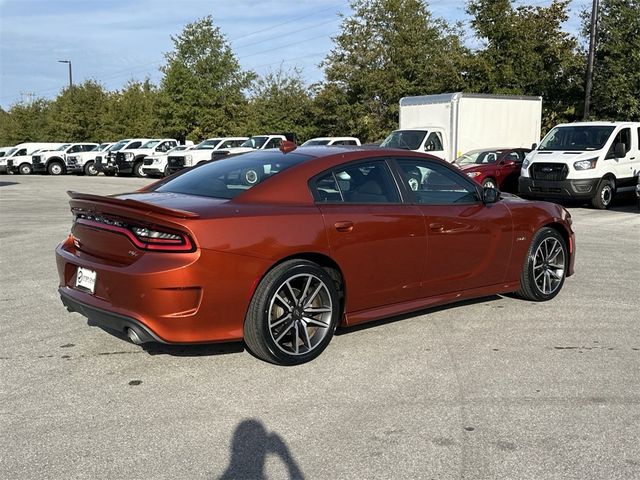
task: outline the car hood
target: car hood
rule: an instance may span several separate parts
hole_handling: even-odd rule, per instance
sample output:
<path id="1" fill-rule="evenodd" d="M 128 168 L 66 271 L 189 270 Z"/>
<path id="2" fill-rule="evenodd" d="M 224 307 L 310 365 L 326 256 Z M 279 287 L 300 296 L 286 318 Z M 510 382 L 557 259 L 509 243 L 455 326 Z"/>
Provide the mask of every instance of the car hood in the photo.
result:
<path id="1" fill-rule="evenodd" d="M 481 171 L 489 169 L 495 166 L 495 162 L 494 164 L 469 164 L 463 165 L 455 164 L 459 169 L 465 172 L 468 171 Z"/>
<path id="2" fill-rule="evenodd" d="M 536 150 L 531 152 L 527 155 L 526 159 L 532 162 L 565 163 L 570 163 L 581 160 L 589 159 L 600 156 L 603 150 L 575 151 L 564 151 Z"/>

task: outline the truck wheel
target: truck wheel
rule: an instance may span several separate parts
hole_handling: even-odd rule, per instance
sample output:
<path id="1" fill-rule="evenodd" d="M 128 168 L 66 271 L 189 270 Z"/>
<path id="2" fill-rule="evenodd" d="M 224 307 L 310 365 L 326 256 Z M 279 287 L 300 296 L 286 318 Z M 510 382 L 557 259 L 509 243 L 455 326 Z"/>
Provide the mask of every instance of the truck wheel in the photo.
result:
<path id="1" fill-rule="evenodd" d="M 89 162 L 85 165 L 84 169 L 84 173 L 89 176 L 95 176 L 99 173 L 98 172 L 95 167 L 95 163 L 93 162 Z"/>
<path id="2" fill-rule="evenodd" d="M 492 178 L 486 178 L 483 182 L 482 184 L 484 188 L 492 188 L 496 189 L 498 188 L 496 183 L 494 179 Z"/>
<path id="3" fill-rule="evenodd" d="M 615 191 L 615 187 L 613 181 L 610 179 L 606 178 L 601 180 L 596 189 L 595 194 L 591 201 L 594 208 L 601 209 L 608 209 L 612 201 Z"/>
<path id="4" fill-rule="evenodd" d="M 56 162 L 52 162 L 48 165 L 47 170 L 50 175 L 61 175 L 64 173 L 64 169 L 63 165 L 59 162 L 55 161 Z"/>
<path id="5" fill-rule="evenodd" d="M 32 173 L 32 167 L 31 165 L 27 163 L 24 163 L 19 166 L 19 173 L 22 175 L 28 175 Z"/>
<path id="6" fill-rule="evenodd" d="M 145 177 L 147 176 L 143 169 L 143 164 L 142 162 L 138 162 L 133 166 L 133 171 L 136 177 Z"/>
<path id="7" fill-rule="evenodd" d="M 566 243 L 560 234 L 552 228 L 544 227 L 535 234 L 528 251 L 521 276 L 520 288 L 517 293 L 521 298 L 532 301 L 545 301 L 554 298 L 560 291 L 564 283 L 569 259 Z"/>

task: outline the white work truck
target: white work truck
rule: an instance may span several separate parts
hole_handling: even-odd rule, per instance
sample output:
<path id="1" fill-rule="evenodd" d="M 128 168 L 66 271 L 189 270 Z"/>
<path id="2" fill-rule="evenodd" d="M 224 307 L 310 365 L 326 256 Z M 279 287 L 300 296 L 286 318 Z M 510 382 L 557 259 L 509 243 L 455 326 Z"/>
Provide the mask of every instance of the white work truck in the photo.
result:
<path id="1" fill-rule="evenodd" d="M 104 143 L 97 145 L 94 149 L 87 151 L 79 152 L 67 155 L 65 160 L 67 173 L 71 173 L 84 174 L 90 176 L 94 176 L 98 174 L 95 163 L 97 155 L 104 154 L 113 143 Z"/>
<path id="2" fill-rule="evenodd" d="M 123 148 L 116 153 L 115 158 L 118 175 L 129 174 L 133 174 L 138 177 L 144 177 L 143 164 L 144 158 L 148 156 L 160 153 L 165 153 L 179 145 L 179 143 L 176 139 L 166 138 L 160 139 L 152 139 L 137 148 Z"/>
<path id="3" fill-rule="evenodd" d="M 216 152 L 224 151 L 228 155 L 228 150 L 239 148 L 244 142 L 248 140 L 248 137 L 217 137 L 207 139 L 202 142 L 193 148 L 186 152 L 173 152 L 169 155 L 167 165 L 168 173 L 174 173 L 185 168 L 191 167 L 212 160 Z"/>
<path id="4" fill-rule="evenodd" d="M 640 122 L 581 122 L 559 125 L 550 130 L 538 146 L 527 155 L 523 164 L 519 181 L 519 192 L 521 196 L 557 199 L 573 199 L 589 201 L 597 209 L 608 209 L 616 193 L 635 190 L 640 169 Z"/>
<path id="5" fill-rule="evenodd" d="M 529 148 L 539 140 L 541 131 L 542 97 L 538 97 L 455 93 L 410 97 L 405 97 L 400 100 L 399 120 L 399 129 L 394 131 L 382 142 L 381 147 L 406 149 L 430 154 L 450 162 L 466 152 L 477 149 L 503 147 L 508 148 Z"/>
<path id="6" fill-rule="evenodd" d="M 0 173 L 8 173 L 17 169 L 22 165 L 28 164 L 28 168 L 23 166 L 23 173 L 31 173 L 32 169 L 32 161 L 31 156 L 36 152 L 55 149 L 62 145 L 61 143 L 48 143 L 26 142 L 4 150 L 4 155 L 0 157 Z"/>
<path id="7" fill-rule="evenodd" d="M 45 151 L 40 151 L 32 155 L 32 165 L 34 173 L 44 173 L 52 175 L 61 175 L 66 173 L 66 155 L 92 150 L 99 144 L 95 143 L 68 143 L 60 146 L 59 148 Z"/>

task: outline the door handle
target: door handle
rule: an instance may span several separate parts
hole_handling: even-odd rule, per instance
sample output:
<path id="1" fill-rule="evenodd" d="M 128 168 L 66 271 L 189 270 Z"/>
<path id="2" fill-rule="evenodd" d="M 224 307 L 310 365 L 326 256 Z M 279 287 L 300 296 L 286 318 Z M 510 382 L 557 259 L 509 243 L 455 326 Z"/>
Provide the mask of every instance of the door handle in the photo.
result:
<path id="1" fill-rule="evenodd" d="M 433 231 L 443 231 L 444 227 L 443 224 L 439 223 L 431 223 L 429 226 L 430 230 Z"/>
<path id="2" fill-rule="evenodd" d="M 335 229 L 339 232 L 346 232 L 346 233 L 350 232 L 354 229 L 354 225 L 353 222 L 349 221 L 339 221 L 334 224 Z"/>

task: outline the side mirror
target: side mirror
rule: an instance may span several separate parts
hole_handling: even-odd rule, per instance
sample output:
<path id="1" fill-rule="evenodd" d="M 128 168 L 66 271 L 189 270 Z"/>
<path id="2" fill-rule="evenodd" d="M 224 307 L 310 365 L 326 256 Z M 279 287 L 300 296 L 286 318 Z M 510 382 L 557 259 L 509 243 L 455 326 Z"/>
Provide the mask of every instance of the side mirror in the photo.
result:
<path id="1" fill-rule="evenodd" d="M 536 150 L 538 145 L 537 143 L 533 143 L 531 147 L 531 150 Z"/>
<path id="2" fill-rule="evenodd" d="M 489 187 L 483 189 L 483 202 L 486 204 L 496 203 L 500 198 L 500 191 L 494 188 Z"/>
<path id="3" fill-rule="evenodd" d="M 616 143 L 614 147 L 614 151 L 616 159 L 617 158 L 624 158 L 626 155 L 626 148 L 624 143 Z"/>

